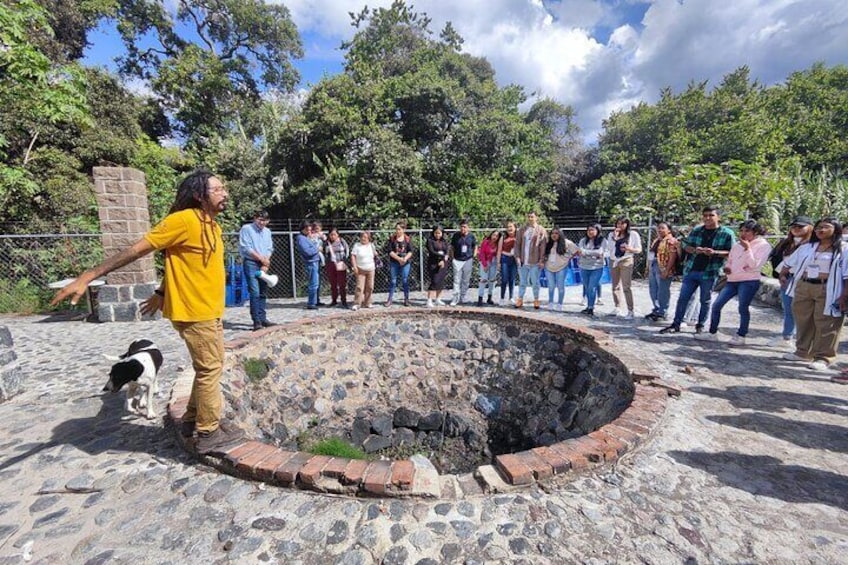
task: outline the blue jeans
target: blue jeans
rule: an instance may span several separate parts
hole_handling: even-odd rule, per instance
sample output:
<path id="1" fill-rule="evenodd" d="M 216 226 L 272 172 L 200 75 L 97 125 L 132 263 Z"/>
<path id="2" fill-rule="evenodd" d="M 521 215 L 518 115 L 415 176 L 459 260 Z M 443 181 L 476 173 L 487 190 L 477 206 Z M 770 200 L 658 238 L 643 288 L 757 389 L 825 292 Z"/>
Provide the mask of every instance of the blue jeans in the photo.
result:
<path id="1" fill-rule="evenodd" d="M 690 271 L 683 279 L 679 296 L 677 302 L 673 325 L 679 327 L 684 318 L 689 301 L 697 289 L 700 293 L 700 302 L 701 306 L 698 316 L 697 326 L 703 326 L 709 313 L 712 296 L 712 288 L 715 282 L 715 277 L 704 278 L 704 272 Z"/>
<path id="2" fill-rule="evenodd" d="M 740 324 L 737 333 L 741 338 L 747 336 L 750 320 L 750 314 L 749 307 L 760 285 L 759 279 L 752 281 L 727 282 L 712 307 L 709 333 L 716 333 L 720 322 L 721 310 L 729 300 L 738 295 L 738 309 L 740 316 Z"/>
<path id="3" fill-rule="evenodd" d="M 781 297 L 783 309 L 783 327 L 782 336 L 785 338 L 792 338 L 795 334 L 795 322 L 792 307 L 793 298 L 787 295 L 784 289 L 781 289 Z"/>
<path id="4" fill-rule="evenodd" d="M 250 315 L 254 324 L 260 324 L 267 321 L 266 310 L 267 294 L 267 284 L 263 281 L 257 278 L 256 273 L 261 270 L 261 264 L 255 261 L 248 259 L 243 259 L 243 272 L 247 282 L 249 295 Z"/>
<path id="5" fill-rule="evenodd" d="M 662 279 L 657 260 L 653 260 L 650 267 L 649 276 L 649 291 L 653 307 L 652 313 L 662 317 L 666 317 L 670 302 L 670 293 L 672 277 Z"/>
<path id="6" fill-rule="evenodd" d="M 398 275 L 400 275 L 405 299 L 408 299 L 409 295 L 409 276 L 411 268 L 411 261 L 403 265 L 395 261 L 389 261 L 390 271 L 390 283 L 388 296 L 388 300 L 391 301 L 397 284 Z"/>
<path id="7" fill-rule="evenodd" d="M 567 268 L 564 268 L 556 272 L 547 271 L 548 289 L 549 303 L 554 303 L 554 298 L 555 290 L 558 290 L 558 304 L 562 305 L 564 300 L 565 282 Z"/>
<path id="8" fill-rule="evenodd" d="M 587 298 L 587 307 L 593 310 L 600 286 L 600 281 L 603 274 L 603 267 L 589 270 L 581 268 L 581 278 L 583 285 L 584 292 Z"/>
<path id="9" fill-rule="evenodd" d="M 306 263 L 306 269 L 308 284 L 308 306 L 317 306 L 320 281 L 319 278 L 319 271 L 320 263 L 317 261 Z"/>
<path id="10" fill-rule="evenodd" d="M 482 298 L 484 295 L 484 289 L 488 286 L 488 295 L 492 296 L 497 279 L 497 269 L 498 265 L 497 261 L 493 260 L 489 264 L 487 268 L 483 267 L 482 263 L 479 264 L 479 272 L 478 297 Z"/>
<path id="11" fill-rule="evenodd" d="M 518 268 L 519 274 L 519 287 L 518 298 L 523 300 L 527 286 L 531 286 L 534 300 L 539 300 L 540 278 L 541 269 L 538 264 L 528 265 L 523 264 Z"/>
<path id="12" fill-rule="evenodd" d="M 512 299 L 513 295 L 517 265 L 514 257 L 503 255 L 501 257 L 501 299 L 505 298 L 507 287 L 509 291 L 509 298 Z"/>

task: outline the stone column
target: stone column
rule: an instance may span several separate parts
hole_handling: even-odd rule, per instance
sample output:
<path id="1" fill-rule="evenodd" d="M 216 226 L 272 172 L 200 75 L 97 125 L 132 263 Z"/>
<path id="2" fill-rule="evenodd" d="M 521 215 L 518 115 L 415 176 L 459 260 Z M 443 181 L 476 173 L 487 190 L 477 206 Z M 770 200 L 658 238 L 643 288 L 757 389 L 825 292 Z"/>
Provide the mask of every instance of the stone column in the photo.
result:
<path id="1" fill-rule="evenodd" d="M 22 391 L 23 373 L 17 362 L 17 358 L 13 348 L 13 340 L 10 332 L 8 328 L 4 326 L 0 326 L 0 402 L 5 402 Z"/>
<path id="2" fill-rule="evenodd" d="M 150 228 L 146 182 L 144 174 L 140 171 L 125 167 L 95 167 L 93 171 L 95 192 L 99 210 L 104 257 L 108 257 L 130 246 L 141 238 Z M 157 284 L 157 278 L 152 254 L 107 275 L 106 285 L 99 287 L 97 294 L 98 300 L 94 312 L 101 322 L 120 321 L 134 321 L 140 319 L 139 303 L 151 295 Z"/>

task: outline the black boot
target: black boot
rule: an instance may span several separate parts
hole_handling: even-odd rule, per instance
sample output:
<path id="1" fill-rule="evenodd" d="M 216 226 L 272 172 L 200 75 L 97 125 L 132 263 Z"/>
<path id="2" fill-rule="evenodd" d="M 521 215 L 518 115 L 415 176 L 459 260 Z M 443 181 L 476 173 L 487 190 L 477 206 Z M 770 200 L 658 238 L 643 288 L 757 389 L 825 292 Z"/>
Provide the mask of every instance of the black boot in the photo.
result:
<path id="1" fill-rule="evenodd" d="M 492 294 L 490 294 L 489 293 L 488 298 L 486 303 L 489 305 L 494 305 Z"/>
<path id="2" fill-rule="evenodd" d="M 477 305 L 478 307 L 482 307 L 483 305 L 483 298 L 481 295 L 478 299 Z"/>

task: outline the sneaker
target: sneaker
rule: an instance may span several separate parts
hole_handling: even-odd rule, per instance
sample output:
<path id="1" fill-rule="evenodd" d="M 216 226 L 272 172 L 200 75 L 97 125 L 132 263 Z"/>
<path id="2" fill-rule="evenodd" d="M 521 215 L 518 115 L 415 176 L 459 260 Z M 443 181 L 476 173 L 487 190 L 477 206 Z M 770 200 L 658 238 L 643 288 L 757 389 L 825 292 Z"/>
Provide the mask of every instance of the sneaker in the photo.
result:
<path id="1" fill-rule="evenodd" d="M 714 341 L 712 342 L 718 341 L 717 333 L 696 333 L 693 338 L 700 341 Z"/>
<path id="2" fill-rule="evenodd" d="M 635 315 L 634 311 L 631 310 L 626 314 L 625 319 L 629 320 L 633 320 L 635 319 Z"/>
<path id="3" fill-rule="evenodd" d="M 767 346 L 771 347 L 780 348 L 786 348 L 794 344 L 794 336 L 785 337 L 783 336 L 778 336 L 768 341 Z"/>
<path id="4" fill-rule="evenodd" d="M 604 303 L 599 296 L 596 300 L 596 305 L 603 305 Z"/>
<path id="5" fill-rule="evenodd" d="M 695 333 L 698 334 L 702 334 L 704 329 L 704 326 L 700 324 L 699 324 L 695 326 Z"/>
<path id="6" fill-rule="evenodd" d="M 793 352 L 790 352 L 783 355 L 784 360 L 800 362 L 809 362 L 810 359 L 800 356 Z"/>
<path id="7" fill-rule="evenodd" d="M 812 362 L 807 365 L 807 369 L 808 368 L 815 371 L 825 371 L 829 369 L 829 364 L 825 361 L 820 359 Z"/>
<path id="8" fill-rule="evenodd" d="M 534 300 L 533 305 L 536 310 L 540 309 L 541 304 L 539 300 Z"/>
<path id="9" fill-rule="evenodd" d="M 307 305 L 306 308 L 308 310 L 317 310 L 318 308 L 318 306 L 316 305 Z"/>
<path id="10" fill-rule="evenodd" d="M 194 436 L 196 425 L 196 421 L 182 421 L 180 425 L 180 433 L 183 438 L 190 438 Z"/>
<path id="11" fill-rule="evenodd" d="M 669 334 L 680 333 L 681 329 L 681 327 L 673 324 L 664 328 L 659 331 L 660 334 Z"/>
<path id="12" fill-rule="evenodd" d="M 387 308 L 392 306 L 392 300 L 390 299 L 386 301 L 385 306 Z"/>
<path id="13" fill-rule="evenodd" d="M 555 307 L 555 304 L 553 303 L 549 303 L 547 304 L 547 308 L 549 311 L 553 311 Z"/>
<path id="14" fill-rule="evenodd" d="M 617 308 L 607 314 L 608 317 L 619 317 L 623 316 L 623 315 L 622 311 Z"/>
<path id="15" fill-rule="evenodd" d="M 486 302 L 487 305 L 495 305 L 495 303 L 492 296 L 490 294 Z"/>
<path id="16" fill-rule="evenodd" d="M 745 346 L 746 344 L 746 339 L 744 336 L 734 335 L 728 343 L 731 346 Z"/>
<path id="17" fill-rule="evenodd" d="M 277 323 L 271 322 L 267 320 L 266 320 L 261 323 L 262 327 L 266 328 L 273 327 L 278 325 Z"/>
<path id="18" fill-rule="evenodd" d="M 561 312 L 565 311 L 564 310 L 564 308 L 563 304 L 560 303 L 556 305 L 556 311 Z"/>
<path id="19" fill-rule="evenodd" d="M 263 329 L 263 325 L 260 323 L 255 323 L 254 322 L 252 331 L 258 331 L 262 329 Z"/>
<path id="20" fill-rule="evenodd" d="M 688 327 L 688 323 L 684 321 L 685 322 L 681 322 L 680 327 L 681 328 L 686 328 Z"/>
<path id="21" fill-rule="evenodd" d="M 587 299 L 584 295 L 581 299 L 580 304 L 582 306 L 586 306 L 587 303 Z"/>
<path id="22" fill-rule="evenodd" d="M 432 299 L 428 299 L 426 305 L 429 308 L 433 308 L 435 305 Z"/>
<path id="23" fill-rule="evenodd" d="M 369 309 L 374 307 L 373 303 L 370 303 L 363 307 L 368 308 L 369 308 Z"/>
<path id="24" fill-rule="evenodd" d="M 354 311 L 356 311 L 361 307 L 358 305 L 354 304 L 351 309 Z"/>
<path id="25" fill-rule="evenodd" d="M 446 306 L 446 303 L 440 299 L 436 299 L 435 304 L 437 306 Z"/>
<path id="26" fill-rule="evenodd" d="M 202 434 L 198 434 L 196 448 L 199 455 L 224 455 L 233 448 L 239 445 L 245 441 L 245 436 L 243 431 L 232 426 L 227 425 L 222 422 L 216 430 Z"/>
<path id="27" fill-rule="evenodd" d="M 458 305 L 459 304 L 459 300 L 457 297 L 450 302 L 450 306 L 454 307 Z"/>
<path id="28" fill-rule="evenodd" d="M 580 313 L 588 316 L 592 318 L 594 318 L 595 317 L 594 312 L 592 308 L 585 308 L 585 309 L 580 312 Z"/>
<path id="29" fill-rule="evenodd" d="M 405 307 L 409 307 L 410 306 L 410 302 L 408 298 L 405 298 L 403 302 L 403 304 Z"/>
<path id="30" fill-rule="evenodd" d="M 829 379 L 833 382 L 839 384 L 848 385 L 848 375 L 844 372 L 839 375 L 833 376 Z"/>
<path id="31" fill-rule="evenodd" d="M 656 321 L 659 319 L 659 315 L 656 312 L 652 312 L 644 316 L 645 319 L 654 322 L 652 321 Z"/>

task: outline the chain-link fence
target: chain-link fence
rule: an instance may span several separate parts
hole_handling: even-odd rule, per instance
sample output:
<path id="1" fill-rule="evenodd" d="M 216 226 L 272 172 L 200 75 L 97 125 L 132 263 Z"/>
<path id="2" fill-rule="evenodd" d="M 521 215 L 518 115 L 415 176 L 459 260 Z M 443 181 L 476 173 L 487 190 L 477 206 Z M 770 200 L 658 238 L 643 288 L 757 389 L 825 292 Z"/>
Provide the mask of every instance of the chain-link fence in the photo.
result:
<path id="1" fill-rule="evenodd" d="M 33 235 L 0 235 L 0 308 L 0 312 L 32 313 L 45 310 L 54 292 L 48 289 L 48 283 L 75 276 L 103 260 L 103 251 L 99 234 L 37 234 Z M 295 248 L 296 231 L 272 231 L 274 248 L 270 272 L 279 276 L 279 283 L 269 291 L 269 298 L 304 298 L 307 293 L 307 279 L 304 265 Z M 425 290 L 430 282 L 426 266 L 426 242 L 430 232 L 426 230 L 406 230 L 415 248 L 409 280 L 411 291 Z M 372 239 L 386 266 L 377 272 L 375 278 L 375 292 L 388 292 L 389 274 L 386 245 L 393 232 L 389 230 L 372 231 Z M 226 233 L 225 240 L 227 255 L 237 260 L 238 233 Z M 634 278 L 643 278 L 646 274 L 646 253 L 637 255 L 634 270 Z M 559 228 L 566 238 L 576 242 L 585 235 L 585 228 Z M 644 250 L 650 245 L 653 226 L 633 226 L 642 238 Z M 340 235 L 351 247 L 359 238 L 359 230 L 340 230 Z M 480 228 L 472 230 L 479 242 L 496 228 Z M 326 274 L 321 272 L 321 296 L 327 295 L 330 291 Z M 470 288 L 476 288 L 478 283 L 478 270 L 476 260 Z M 355 285 L 355 279 L 351 274 L 348 278 L 348 288 L 351 298 Z M 450 268 L 444 287 L 451 288 L 453 274 Z M 613 228 L 604 227 L 604 235 Z M 161 267 L 161 257 L 156 263 Z"/>

